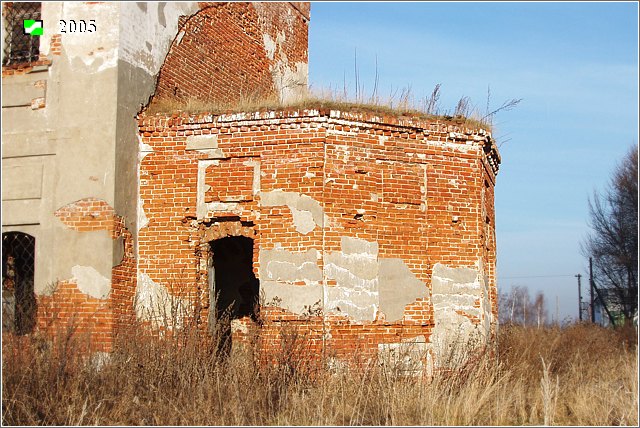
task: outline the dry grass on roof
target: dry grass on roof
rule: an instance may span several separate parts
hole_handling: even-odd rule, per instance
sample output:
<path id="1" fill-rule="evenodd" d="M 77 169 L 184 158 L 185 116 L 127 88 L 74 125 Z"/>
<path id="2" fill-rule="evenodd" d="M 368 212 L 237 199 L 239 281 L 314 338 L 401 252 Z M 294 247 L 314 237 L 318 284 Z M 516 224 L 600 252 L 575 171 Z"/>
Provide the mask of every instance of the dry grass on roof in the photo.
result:
<path id="1" fill-rule="evenodd" d="M 275 98 L 265 99 L 244 98 L 234 103 L 222 103 L 206 102 L 195 99 L 182 100 L 170 99 L 153 99 L 145 111 L 146 115 L 165 114 L 171 114 L 181 112 L 196 114 L 206 113 L 216 115 L 246 112 L 279 111 L 308 109 L 325 110 L 336 110 L 344 112 L 365 113 L 386 117 L 432 121 L 437 120 L 473 129 L 484 129 L 488 131 L 492 130 L 491 119 L 496 112 L 514 107 L 521 100 L 512 100 L 493 112 L 483 116 L 471 106 L 468 97 L 463 97 L 453 111 L 440 112 L 435 103 L 431 101 L 434 95 L 438 96 L 435 90 L 431 98 L 425 98 L 420 107 L 416 107 L 414 102 L 407 96 L 401 97 L 399 101 L 389 100 L 383 101 L 374 97 L 364 100 L 353 100 L 333 95 L 320 95 L 310 94 L 286 103 Z"/>

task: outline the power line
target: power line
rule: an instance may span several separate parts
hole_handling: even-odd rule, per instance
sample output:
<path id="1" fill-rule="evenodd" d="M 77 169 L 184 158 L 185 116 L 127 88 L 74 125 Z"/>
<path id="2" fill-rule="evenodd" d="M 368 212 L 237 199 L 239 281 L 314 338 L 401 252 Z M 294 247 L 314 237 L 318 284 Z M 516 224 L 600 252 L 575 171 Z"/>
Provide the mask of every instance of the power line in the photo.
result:
<path id="1" fill-rule="evenodd" d="M 566 277 L 572 277 L 576 275 L 570 274 L 566 275 L 546 275 L 526 276 L 514 276 L 506 277 L 498 276 L 498 278 L 503 279 L 516 279 L 521 278 L 519 279 L 528 278 L 545 278 Z"/>

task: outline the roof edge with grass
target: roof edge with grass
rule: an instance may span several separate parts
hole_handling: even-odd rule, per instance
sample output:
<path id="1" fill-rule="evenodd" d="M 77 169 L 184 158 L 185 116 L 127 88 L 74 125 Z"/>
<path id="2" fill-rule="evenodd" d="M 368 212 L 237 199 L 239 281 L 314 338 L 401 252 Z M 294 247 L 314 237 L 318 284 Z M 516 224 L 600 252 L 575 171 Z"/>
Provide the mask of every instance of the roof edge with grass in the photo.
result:
<path id="1" fill-rule="evenodd" d="M 195 102 L 180 102 L 173 100 L 162 100 L 154 102 L 138 116 L 142 120 L 157 117 L 161 118 L 188 119 L 187 123 L 193 124 L 215 121 L 219 123 L 242 120 L 259 120 L 292 118 L 306 116 L 325 116 L 331 118 L 418 128 L 426 128 L 436 123 L 455 127 L 450 131 L 470 134 L 491 135 L 491 124 L 478 119 L 465 117 L 460 115 L 454 116 L 430 114 L 417 110 L 372 103 L 339 101 L 316 98 L 311 98 L 285 104 L 267 101 L 224 106 Z"/>

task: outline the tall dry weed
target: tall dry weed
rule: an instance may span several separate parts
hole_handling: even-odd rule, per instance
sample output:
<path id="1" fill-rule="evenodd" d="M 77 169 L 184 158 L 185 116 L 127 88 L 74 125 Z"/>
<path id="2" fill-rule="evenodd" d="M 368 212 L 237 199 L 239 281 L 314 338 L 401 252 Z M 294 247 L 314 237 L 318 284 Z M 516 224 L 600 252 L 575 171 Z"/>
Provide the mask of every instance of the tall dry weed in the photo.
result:
<path id="1" fill-rule="evenodd" d="M 305 353 L 304 336 L 288 330 L 277 365 L 266 365 L 257 355 L 257 346 L 234 346 L 228 358 L 221 357 L 215 340 L 193 327 L 162 335 L 149 335 L 143 327 L 133 329 L 108 357 L 101 355 L 88 358 L 81 338 L 74 335 L 57 338 L 53 341 L 37 336 L 3 336 L 2 405 L 2 423 L 9 425 L 438 425 L 638 425 L 637 335 L 582 324 L 560 328 L 503 327 L 499 330 L 497 352 L 489 352 L 454 370 L 434 372 L 430 377 L 404 375 L 402 370 L 390 370 L 373 362 L 360 369 L 331 370 L 302 364 L 296 354 Z"/>

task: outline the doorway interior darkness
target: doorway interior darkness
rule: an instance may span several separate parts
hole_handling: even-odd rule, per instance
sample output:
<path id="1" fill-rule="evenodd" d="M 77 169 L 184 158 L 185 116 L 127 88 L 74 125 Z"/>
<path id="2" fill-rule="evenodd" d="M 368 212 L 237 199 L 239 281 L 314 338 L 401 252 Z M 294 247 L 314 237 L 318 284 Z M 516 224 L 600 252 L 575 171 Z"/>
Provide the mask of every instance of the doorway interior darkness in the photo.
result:
<path id="1" fill-rule="evenodd" d="M 216 319 L 227 318 L 231 320 L 249 316 L 256 322 L 258 315 L 259 289 L 259 282 L 253 271 L 253 252 L 254 240 L 243 236 L 220 238 L 211 242 L 211 260 L 209 274 L 209 287 L 212 303 L 215 302 L 214 311 Z"/>

